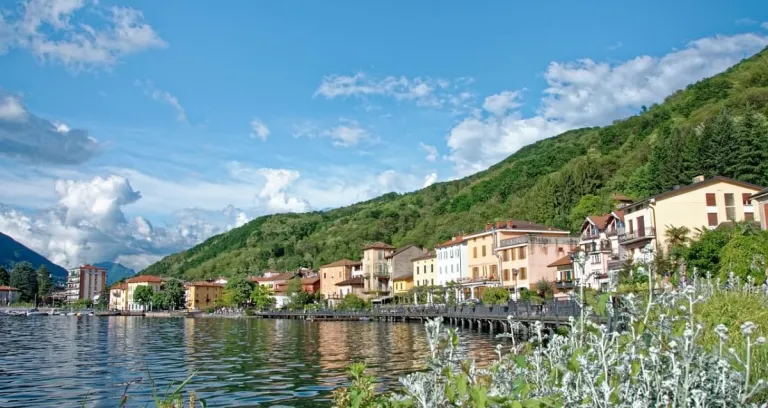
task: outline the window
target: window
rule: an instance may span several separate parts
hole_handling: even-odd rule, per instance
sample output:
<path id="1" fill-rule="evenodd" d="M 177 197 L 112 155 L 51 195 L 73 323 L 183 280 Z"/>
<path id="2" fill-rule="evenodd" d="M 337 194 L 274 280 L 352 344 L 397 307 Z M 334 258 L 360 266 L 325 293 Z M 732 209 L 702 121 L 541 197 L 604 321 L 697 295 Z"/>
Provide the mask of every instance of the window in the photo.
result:
<path id="1" fill-rule="evenodd" d="M 706 193 L 706 205 L 709 207 L 713 207 L 717 205 L 716 202 L 716 198 L 714 193 Z"/>
<path id="2" fill-rule="evenodd" d="M 725 196 L 726 215 L 726 219 L 731 221 L 735 221 L 736 219 L 735 201 L 733 193 L 726 193 Z"/>
<path id="3" fill-rule="evenodd" d="M 634 225 L 633 220 L 628 220 L 629 233 L 632 234 L 634 231 Z"/>
<path id="4" fill-rule="evenodd" d="M 473 250 L 473 258 L 477 258 L 477 247 L 474 247 Z"/>
<path id="5" fill-rule="evenodd" d="M 454 271 L 454 265 L 451 265 L 450 268 L 450 272 L 453 273 Z"/>
<path id="6" fill-rule="evenodd" d="M 509 269 L 504 269 L 503 272 L 503 279 L 504 281 L 508 281 L 509 279 L 510 273 Z"/>
<path id="7" fill-rule="evenodd" d="M 526 248 L 524 247 L 520 247 L 519 250 L 519 259 L 524 260 L 522 259 L 526 259 Z"/>
<path id="8" fill-rule="evenodd" d="M 718 218 L 717 213 L 709 213 L 707 214 L 708 218 L 708 225 L 713 227 L 718 225 Z"/>
<path id="9" fill-rule="evenodd" d="M 524 280 L 527 279 L 527 268 L 523 267 L 524 268 L 520 268 L 519 273 L 519 278 L 520 280 Z"/>
<path id="10" fill-rule="evenodd" d="M 510 257 L 511 261 L 515 261 L 517 258 L 517 252 L 515 248 L 509 250 L 510 254 Z"/>
<path id="11" fill-rule="evenodd" d="M 431 285 L 434 286 L 434 279 L 431 279 Z"/>
<path id="12" fill-rule="evenodd" d="M 477 279 L 479 276 L 479 271 L 478 267 L 473 267 L 472 270 L 473 275 L 473 279 Z"/>
<path id="13" fill-rule="evenodd" d="M 503 261 L 509 261 L 509 250 L 504 250 L 503 253 Z"/>
<path id="14" fill-rule="evenodd" d="M 416 274 L 419 274 L 420 268 L 418 265 L 416 269 Z"/>
<path id="15" fill-rule="evenodd" d="M 491 265 L 490 268 L 491 277 L 495 279 L 496 277 L 497 279 L 497 266 L 495 265 Z"/>
<path id="16" fill-rule="evenodd" d="M 752 206 L 750 198 L 751 194 L 749 193 L 742 193 L 742 204 L 745 206 Z"/>
<path id="17" fill-rule="evenodd" d="M 486 255 L 486 247 L 484 244 L 482 247 L 482 256 L 485 257 Z"/>
<path id="18" fill-rule="evenodd" d="M 323 274 L 323 279 L 327 279 L 327 276 L 325 272 Z"/>
<path id="19" fill-rule="evenodd" d="M 434 273 L 434 264 L 430 265 L 430 272 L 433 273 Z"/>

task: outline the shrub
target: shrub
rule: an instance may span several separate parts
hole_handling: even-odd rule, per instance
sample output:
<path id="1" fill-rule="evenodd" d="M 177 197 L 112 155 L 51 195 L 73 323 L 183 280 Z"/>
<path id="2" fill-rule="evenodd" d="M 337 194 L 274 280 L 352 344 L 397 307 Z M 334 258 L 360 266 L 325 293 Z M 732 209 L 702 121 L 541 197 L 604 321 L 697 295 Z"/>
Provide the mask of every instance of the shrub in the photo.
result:
<path id="1" fill-rule="evenodd" d="M 484 304 L 488 305 L 507 304 L 509 301 L 509 293 L 506 289 L 499 287 L 488 287 L 483 291 L 482 296 L 482 300 Z"/>

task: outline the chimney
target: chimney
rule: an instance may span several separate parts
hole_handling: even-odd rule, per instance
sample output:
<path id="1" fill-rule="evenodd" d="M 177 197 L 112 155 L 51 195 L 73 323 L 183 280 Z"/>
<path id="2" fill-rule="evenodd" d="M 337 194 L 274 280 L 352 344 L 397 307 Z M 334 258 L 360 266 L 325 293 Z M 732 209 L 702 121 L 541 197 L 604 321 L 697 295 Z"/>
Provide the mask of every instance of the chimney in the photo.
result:
<path id="1" fill-rule="evenodd" d="M 697 175 L 699 176 L 695 176 L 692 180 L 693 183 L 697 183 L 702 182 L 706 179 L 705 178 L 703 175 Z"/>
<path id="2" fill-rule="evenodd" d="M 504 222 L 502 221 L 497 221 L 496 226 L 497 229 L 500 229 L 504 227 Z"/>
<path id="3" fill-rule="evenodd" d="M 487 223 L 486 226 L 485 230 L 488 231 L 492 229 L 493 225 L 492 223 Z"/>

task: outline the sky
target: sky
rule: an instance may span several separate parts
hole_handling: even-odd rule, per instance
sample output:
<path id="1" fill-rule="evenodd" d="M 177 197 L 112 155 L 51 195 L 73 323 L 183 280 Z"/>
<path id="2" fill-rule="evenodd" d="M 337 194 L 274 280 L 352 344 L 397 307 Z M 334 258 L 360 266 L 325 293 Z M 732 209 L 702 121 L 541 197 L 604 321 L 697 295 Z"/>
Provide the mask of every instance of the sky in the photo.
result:
<path id="1" fill-rule="evenodd" d="M 3 0 L 0 9 L 0 230 L 64 267 L 113 260 L 137 269 L 264 214 L 321 210 L 350 204 L 390 192 L 408 192 L 484 170 L 526 145 L 574 128 L 604 125 L 633 114 L 689 84 L 722 71 L 768 45 L 768 8 L 759 0 L 697 2 L 693 0 L 629 2 L 604 1 L 488 2 L 228 1 L 220 4 L 207 1 Z"/>

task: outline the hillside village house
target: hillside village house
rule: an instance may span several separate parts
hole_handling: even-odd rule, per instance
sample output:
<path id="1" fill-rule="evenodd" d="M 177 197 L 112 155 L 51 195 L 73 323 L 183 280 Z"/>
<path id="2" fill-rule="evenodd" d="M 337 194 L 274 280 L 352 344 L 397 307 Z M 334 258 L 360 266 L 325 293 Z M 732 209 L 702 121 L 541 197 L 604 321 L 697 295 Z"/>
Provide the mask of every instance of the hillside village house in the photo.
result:
<path id="1" fill-rule="evenodd" d="M 141 286 L 150 286 L 154 292 L 160 291 L 164 282 L 161 278 L 151 275 L 141 275 L 124 281 L 128 285 L 127 292 L 127 311 L 145 311 L 147 308 L 143 305 L 136 303 L 133 296 L 136 289 Z"/>
<path id="2" fill-rule="evenodd" d="M 369 299 L 368 294 L 364 292 L 364 287 L 365 277 L 362 275 L 357 275 L 336 284 L 336 291 L 343 295 L 342 297 L 352 293 L 356 296 L 365 300 Z"/>
<path id="3" fill-rule="evenodd" d="M 555 298 L 567 298 L 572 291 L 577 287 L 579 282 L 577 282 L 575 278 L 571 253 L 565 255 L 548 265 L 548 266 L 552 272 L 552 278 L 549 280 L 554 282 L 555 286 Z"/>
<path id="4" fill-rule="evenodd" d="M 429 252 L 412 258 L 412 267 L 411 271 L 414 282 L 414 286 L 436 286 L 437 274 L 435 265 L 436 263 L 436 256 L 434 251 Z"/>
<path id="5" fill-rule="evenodd" d="M 343 259 L 320 267 L 319 271 L 320 285 L 320 291 L 325 299 L 327 300 L 329 305 L 333 306 L 339 300 L 344 297 L 345 293 L 343 293 L 341 288 L 337 287 L 336 284 L 351 278 L 355 272 L 361 272 L 362 262 Z"/>
<path id="6" fill-rule="evenodd" d="M 19 289 L 9 286 L 0 286 L 0 305 L 8 305 L 17 301 L 20 295 Z"/>
<path id="7" fill-rule="evenodd" d="M 759 220 L 762 229 L 768 229 L 768 189 L 765 189 L 751 196 L 750 199 L 753 206 L 756 220 Z"/>
<path id="8" fill-rule="evenodd" d="M 642 249 L 648 247 L 668 252 L 668 245 L 665 233 L 669 226 L 690 228 L 691 232 L 701 228 L 715 228 L 723 222 L 756 221 L 760 219 L 750 198 L 761 191 L 761 187 L 751 184 L 719 176 L 704 180 L 701 176 L 694 179 L 692 184 L 674 189 L 634 203 L 624 207 L 625 232 L 617 237 L 619 242 L 633 259 L 642 259 Z"/>
<path id="9" fill-rule="evenodd" d="M 393 279 L 393 294 L 397 295 L 398 294 L 408 293 L 412 289 L 414 285 L 413 276 L 413 272 L 410 272 L 394 278 Z"/>
<path id="10" fill-rule="evenodd" d="M 294 278 L 297 272 L 291 271 L 282 273 L 274 272 L 266 272 L 263 277 L 253 277 L 249 279 L 257 285 L 264 286 L 270 289 L 276 302 L 276 307 L 283 307 L 290 301 L 285 291 L 286 285 L 288 280 Z"/>
<path id="11" fill-rule="evenodd" d="M 501 257 L 502 272 L 501 277 L 504 287 L 514 294 L 519 292 L 520 288 L 534 290 L 537 282 L 544 279 L 552 282 L 552 274 L 549 265 L 567 255 L 578 242 L 578 238 L 565 235 L 530 233 L 522 236 L 501 240 L 497 250 Z"/>
<path id="12" fill-rule="evenodd" d="M 585 284 L 589 287 L 597 289 L 607 289 L 609 282 L 610 273 L 617 272 L 622 268 L 626 258 L 624 246 L 619 245 L 619 235 L 625 233 L 623 210 L 618 209 L 604 215 L 591 215 L 587 217 L 582 225 L 580 232 L 579 246 L 580 252 L 577 256 L 573 266 L 575 280 L 586 279 Z M 579 259 L 584 265 L 584 272 L 580 268 Z"/>
<path id="13" fill-rule="evenodd" d="M 382 242 L 376 242 L 363 248 L 362 259 L 362 265 L 364 277 L 364 293 L 374 296 L 382 294 L 388 294 L 390 291 L 390 280 L 391 276 L 388 264 L 388 258 L 396 249 L 390 245 Z"/>
<path id="14" fill-rule="evenodd" d="M 394 251 L 386 257 L 387 261 L 387 266 L 393 278 L 404 276 L 412 273 L 413 269 L 413 265 L 412 260 L 417 257 L 424 255 L 426 253 L 422 248 L 415 245 L 407 245 Z M 389 296 L 385 296 L 378 299 L 373 299 L 374 302 L 385 301 L 389 298 Z M 414 286 L 415 284 L 416 276 L 414 276 Z M 386 295 L 391 295 L 391 287 L 390 292 Z"/>
<path id="15" fill-rule="evenodd" d="M 89 264 L 85 264 L 78 267 L 72 268 L 68 270 L 67 285 L 67 302 L 74 302 L 81 299 L 93 301 L 105 288 L 107 277 L 107 272 L 105 268 L 100 268 Z"/>
<path id="16" fill-rule="evenodd" d="M 464 297 L 477 298 L 482 297 L 482 291 L 487 287 L 497 287 L 503 284 L 502 277 L 499 273 L 503 254 L 497 252 L 502 241 L 523 236 L 529 234 L 556 237 L 568 237 L 568 232 L 525 221 L 511 220 L 505 222 L 500 221 L 495 224 L 488 223 L 484 231 L 466 236 L 468 257 L 466 276 L 459 280 L 464 290 Z M 518 285 L 524 276 L 527 284 L 528 278 L 528 272 L 527 268 L 518 272 Z M 509 277 L 513 283 L 510 288 L 514 288 L 514 278 L 511 268 Z M 544 266 L 558 258 L 554 257 L 548 262 L 544 263 Z M 520 250 L 515 254 L 519 256 Z M 528 254 L 526 250 L 524 257 Z"/>
<path id="17" fill-rule="evenodd" d="M 223 293 L 223 285 L 214 282 L 202 281 L 197 282 L 193 282 L 185 285 L 185 289 L 186 309 L 193 311 L 204 310 L 215 306 L 216 301 L 220 299 Z"/>
<path id="18" fill-rule="evenodd" d="M 301 290 L 306 293 L 313 294 L 320 292 L 320 278 L 317 276 L 307 277 L 301 278 Z"/>
<path id="19" fill-rule="evenodd" d="M 128 285 L 125 281 L 121 283 L 112 285 L 109 291 L 110 298 L 109 299 L 109 309 L 119 311 L 128 311 L 128 297 L 127 295 Z"/>
<path id="20" fill-rule="evenodd" d="M 435 249 L 436 254 L 437 284 L 443 286 L 451 282 L 458 282 L 466 272 L 467 268 L 467 242 L 462 236 L 454 237 L 450 240 L 437 245 Z"/>

